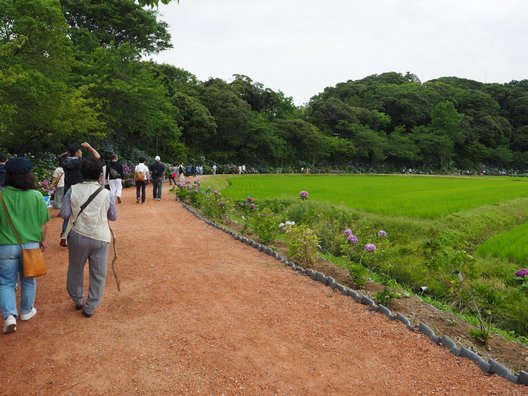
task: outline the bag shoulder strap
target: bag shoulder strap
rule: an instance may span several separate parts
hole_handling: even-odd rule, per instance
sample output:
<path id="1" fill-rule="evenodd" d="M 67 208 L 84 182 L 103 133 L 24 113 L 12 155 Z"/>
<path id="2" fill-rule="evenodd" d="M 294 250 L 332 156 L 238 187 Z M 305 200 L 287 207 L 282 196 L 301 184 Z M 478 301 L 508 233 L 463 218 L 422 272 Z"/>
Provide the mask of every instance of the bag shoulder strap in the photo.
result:
<path id="1" fill-rule="evenodd" d="M 90 195 L 90 196 L 80 208 L 80 210 L 78 214 L 77 215 L 77 219 L 83 211 L 91 202 L 104 188 L 103 186 L 100 186 L 95 192 Z"/>
<path id="2" fill-rule="evenodd" d="M 22 243 L 18 234 L 13 224 L 9 213 L 1 192 L 0 193 L 0 201 L 1 201 L 7 217 L 9 223 L 11 227 L 15 237 L 19 245 L 22 246 Z"/>

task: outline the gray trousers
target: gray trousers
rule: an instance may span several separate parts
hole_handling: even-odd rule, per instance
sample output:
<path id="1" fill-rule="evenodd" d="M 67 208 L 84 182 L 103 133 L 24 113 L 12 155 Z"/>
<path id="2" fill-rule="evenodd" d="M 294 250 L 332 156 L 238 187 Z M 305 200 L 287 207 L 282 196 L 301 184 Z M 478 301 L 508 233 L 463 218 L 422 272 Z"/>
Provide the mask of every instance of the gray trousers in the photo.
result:
<path id="1" fill-rule="evenodd" d="M 67 277 L 67 291 L 75 305 L 83 305 L 85 313 L 92 314 L 95 308 L 101 303 L 104 293 L 108 262 L 108 251 L 109 243 L 87 238 L 79 238 L 76 236 L 68 236 L 69 263 Z M 88 298 L 84 302 L 83 283 L 83 277 L 84 269 L 87 259 L 89 264 L 89 283 Z"/>

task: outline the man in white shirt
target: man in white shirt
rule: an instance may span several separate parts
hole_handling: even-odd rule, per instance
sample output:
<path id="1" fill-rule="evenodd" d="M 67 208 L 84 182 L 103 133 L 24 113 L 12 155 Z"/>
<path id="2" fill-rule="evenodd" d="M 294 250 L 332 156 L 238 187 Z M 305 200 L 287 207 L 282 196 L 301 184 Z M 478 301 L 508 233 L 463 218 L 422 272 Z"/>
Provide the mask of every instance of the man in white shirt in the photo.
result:
<path id="1" fill-rule="evenodd" d="M 148 182 L 149 178 L 149 168 L 145 164 L 145 158 L 140 158 L 139 164 L 135 166 L 135 172 L 136 196 L 136 202 L 144 204 L 146 199 L 146 186 Z"/>
<path id="2" fill-rule="evenodd" d="M 62 202 L 64 194 L 64 172 L 63 168 L 59 166 L 54 171 L 52 179 L 52 185 L 54 188 L 54 193 L 53 208 L 57 209 L 61 209 L 62 205 Z"/>

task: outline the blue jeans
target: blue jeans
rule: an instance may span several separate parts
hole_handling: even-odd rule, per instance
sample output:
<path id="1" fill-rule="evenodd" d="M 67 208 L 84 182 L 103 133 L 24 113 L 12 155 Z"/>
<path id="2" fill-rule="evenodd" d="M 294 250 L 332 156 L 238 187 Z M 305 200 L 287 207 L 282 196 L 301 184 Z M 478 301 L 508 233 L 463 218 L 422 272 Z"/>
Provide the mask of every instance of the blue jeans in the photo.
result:
<path id="1" fill-rule="evenodd" d="M 16 243 L 15 245 L 0 245 L 0 304 L 2 312 L 2 316 L 5 320 L 10 315 L 18 316 L 16 297 L 16 287 L 18 279 L 20 278 L 21 292 L 21 299 L 20 306 L 22 314 L 30 313 L 33 307 L 36 293 L 36 278 L 24 278 L 21 257 L 21 247 Z M 30 242 L 22 245 L 26 248 L 39 248 L 39 242 Z"/>
<path id="2" fill-rule="evenodd" d="M 153 188 L 153 197 L 154 199 L 158 198 L 161 199 L 162 190 L 162 186 L 163 178 L 161 177 L 157 178 L 153 178 L 152 180 Z"/>

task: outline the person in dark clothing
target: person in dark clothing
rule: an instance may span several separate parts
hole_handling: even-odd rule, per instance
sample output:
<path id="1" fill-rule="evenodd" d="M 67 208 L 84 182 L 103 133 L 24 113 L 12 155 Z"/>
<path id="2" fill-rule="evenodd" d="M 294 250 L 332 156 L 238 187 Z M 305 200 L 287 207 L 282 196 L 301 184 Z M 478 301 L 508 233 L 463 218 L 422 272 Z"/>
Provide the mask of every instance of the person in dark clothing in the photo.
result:
<path id="1" fill-rule="evenodd" d="M 59 165 L 64 169 L 64 196 L 71 186 L 83 182 L 84 178 L 81 171 L 81 165 L 83 161 L 83 155 L 82 148 L 87 149 L 95 159 L 101 159 L 99 154 L 89 143 L 85 142 L 80 145 L 78 144 L 70 144 L 67 151 L 63 153 L 59 156 Z M 67 244 L 66 239 L 62 238 L 67 226 L 68 221 L 66 218 L 63 222 L 60 245 L 66 248 Z"/>
<path id="2" fill-rule="evenodd" d="M 5 173 L 6 173 L 5 169 L 5 165 L 7 161 L 7 156 L 3 154 L 0 153 L 0 190 L 3 186 L 5 181 Z"/>
<path id="3" fill-rule="evenodd" d="M 153 198 L 158 201 L 161 200 L 162 190 L 162 185 L 165 168 L 164 164 L 160 163 L 160 156 L 155 156 L 155 162 L 149 166 L 150 175 L 153 186 Z"/>
<path id="4" fill-rule="evenodd" d="M 122 186 L 122 179 L 124 179 L 123 165 L 118 162 L 118 154 L 111 154 L 111 161 L 107 162 L 106 170 L 106 174 L 105 178 L 108 179 L 110 190 L 113 194 L 113 196 L 117 198 L 117 202 L 121 204 Z"/>

